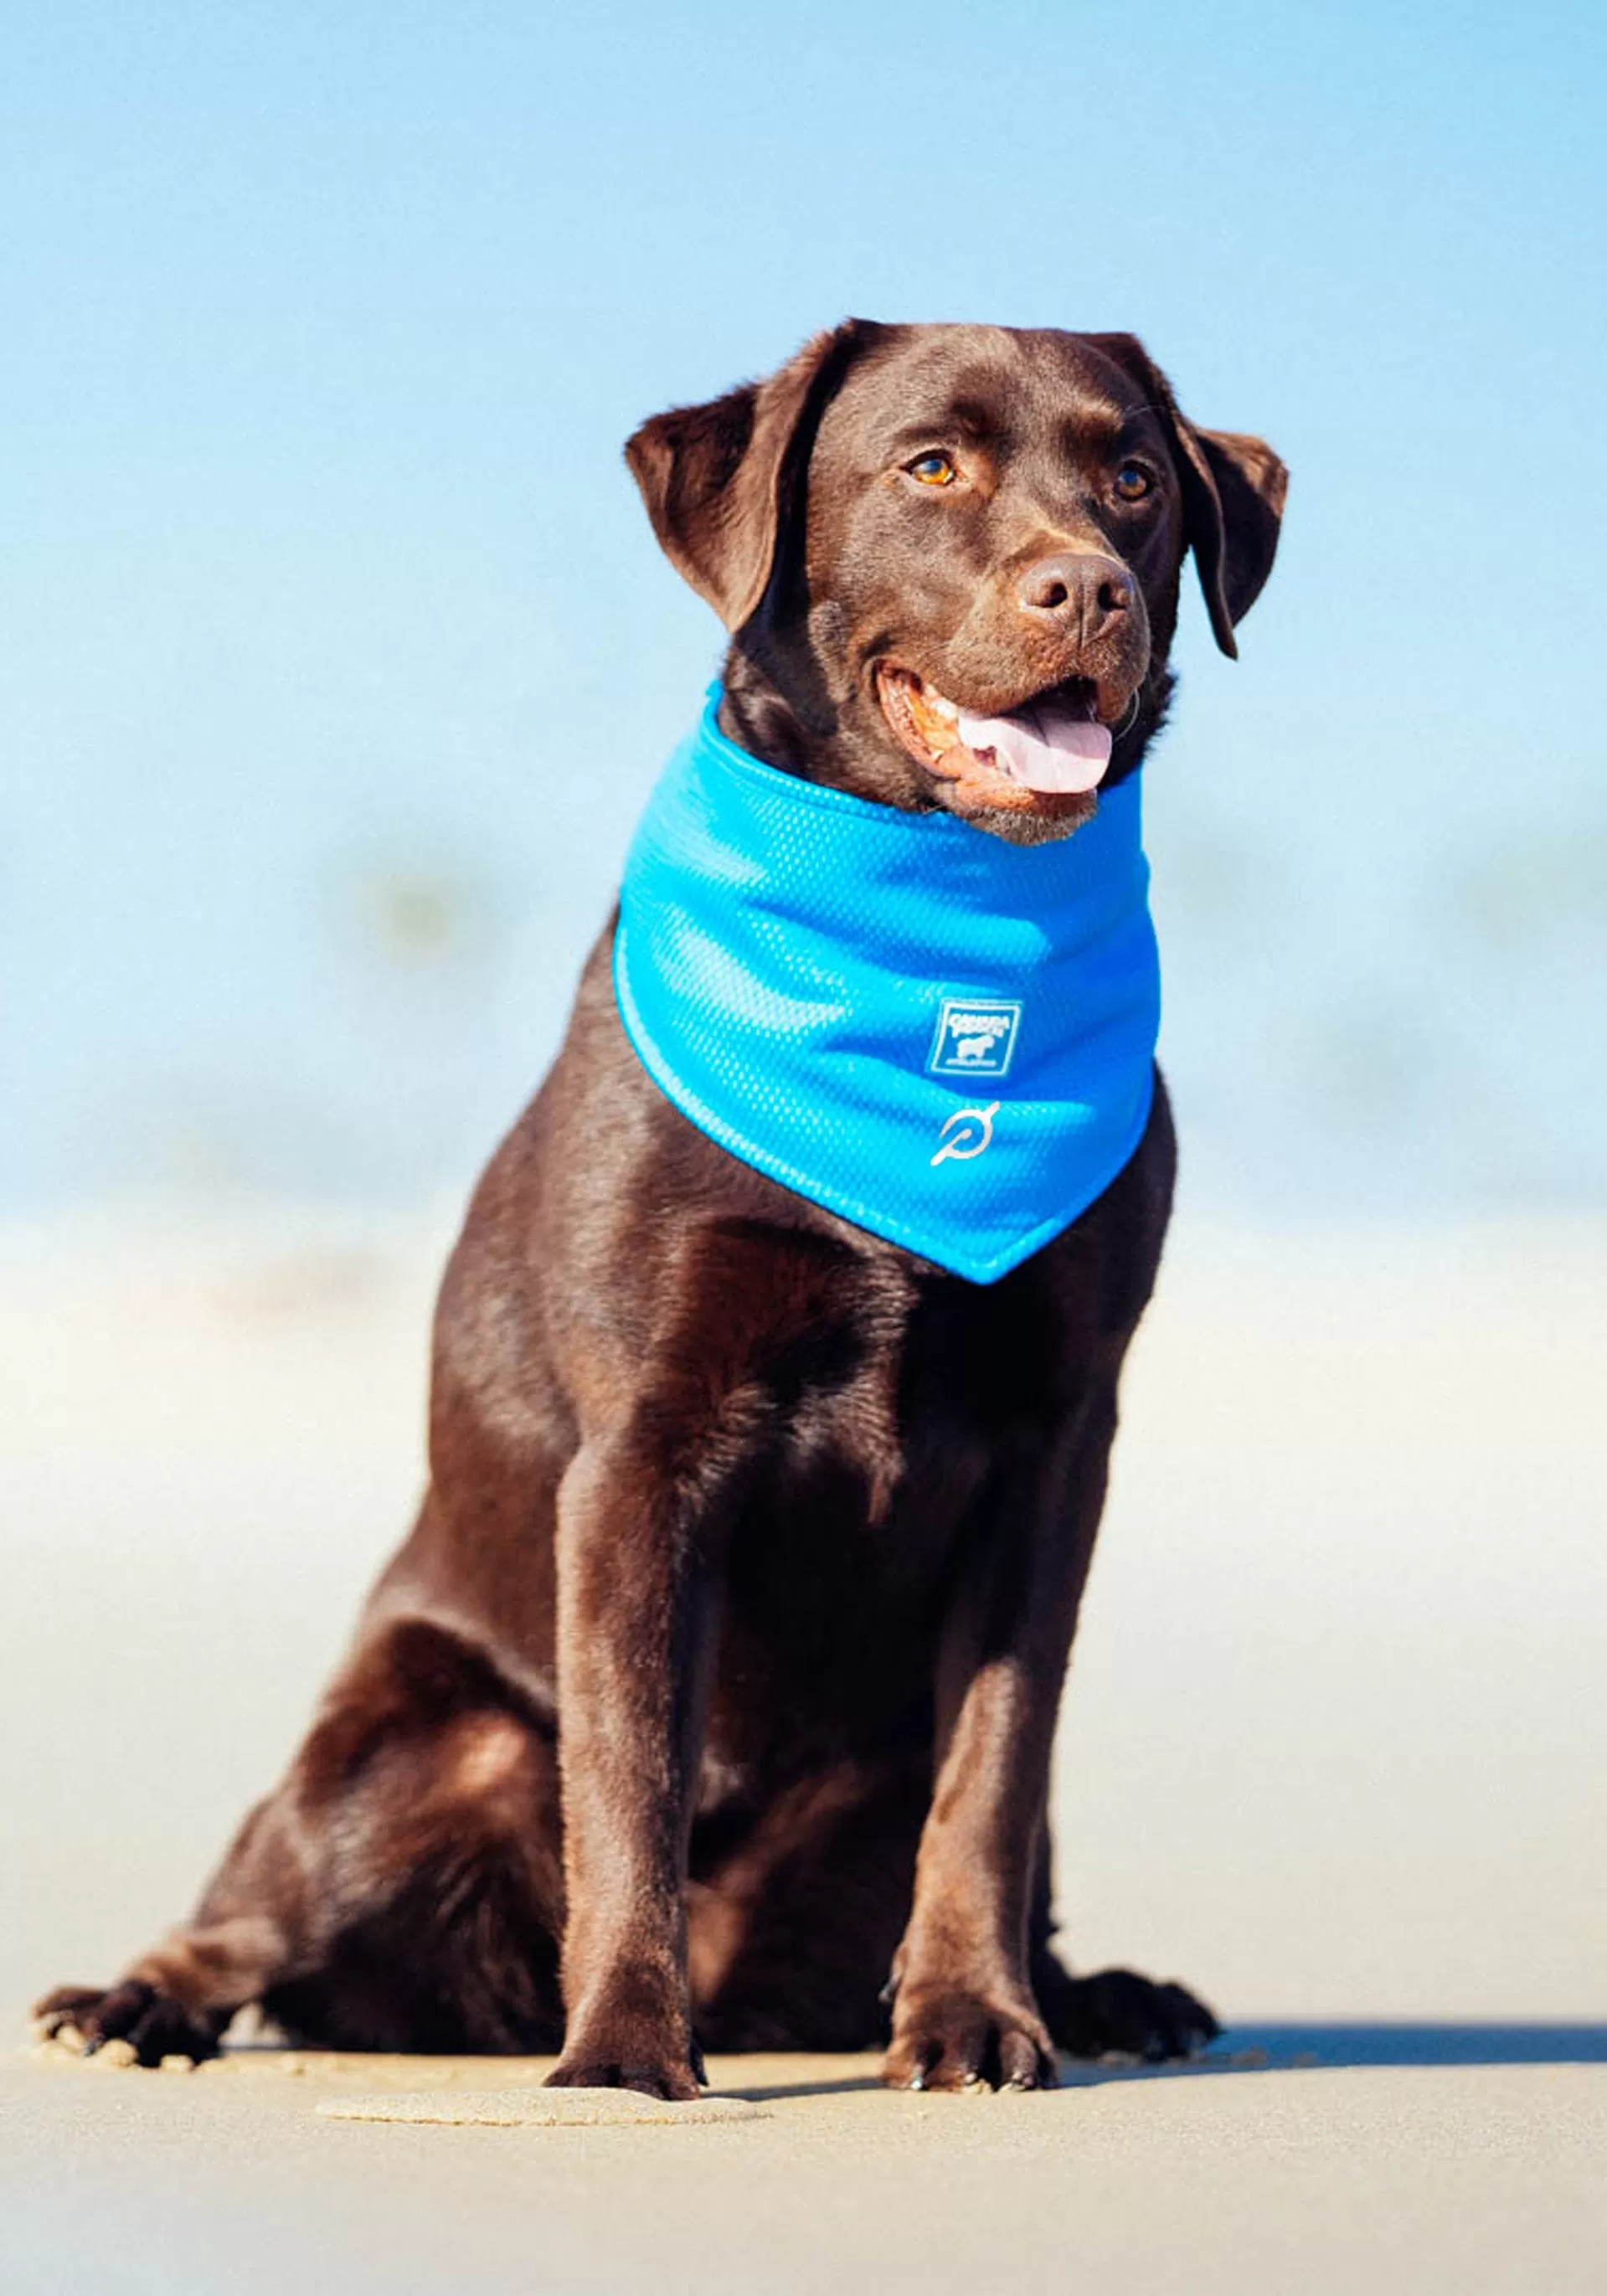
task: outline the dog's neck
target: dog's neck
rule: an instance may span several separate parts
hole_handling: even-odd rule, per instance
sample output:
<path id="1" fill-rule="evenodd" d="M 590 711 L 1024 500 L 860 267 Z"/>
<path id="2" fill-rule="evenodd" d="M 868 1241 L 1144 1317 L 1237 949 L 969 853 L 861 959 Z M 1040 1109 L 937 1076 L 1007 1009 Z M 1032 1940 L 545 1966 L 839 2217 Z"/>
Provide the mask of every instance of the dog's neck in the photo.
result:
<path id="1" fill-rule="evenodd" d="M 627 861 L 612 950 L 621 1024 L 649 1074 L 693 1125 L 756 1170 L 854 1224 L 972 1282 L 993 1282 L 1095 1202 L 1131 1156 L 1149 1116 L 1159 1013 L 1159 972 L 1141 832 L 1141 782 L 1113 791 L 1076 834 L 1023 851 L 940 810 L 894 809 L 774 768 L 724 730 L 717 691 L 655 785 Z"/>

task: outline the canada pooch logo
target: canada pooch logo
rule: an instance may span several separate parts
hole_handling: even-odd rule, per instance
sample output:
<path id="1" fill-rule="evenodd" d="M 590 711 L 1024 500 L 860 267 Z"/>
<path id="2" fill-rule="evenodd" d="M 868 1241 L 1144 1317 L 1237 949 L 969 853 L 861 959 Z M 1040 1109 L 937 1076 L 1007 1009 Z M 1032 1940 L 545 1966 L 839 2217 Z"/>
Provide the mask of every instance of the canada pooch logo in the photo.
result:
<path id="1" fill-rule="evenodd" d="M 1022 1013 L 1021 1000 L 964 998 L 948 998 L 942 1002 L 927 1067 L 929 1075 L 974 1078 L 1002 1078 L 1009 1071 Z"/>

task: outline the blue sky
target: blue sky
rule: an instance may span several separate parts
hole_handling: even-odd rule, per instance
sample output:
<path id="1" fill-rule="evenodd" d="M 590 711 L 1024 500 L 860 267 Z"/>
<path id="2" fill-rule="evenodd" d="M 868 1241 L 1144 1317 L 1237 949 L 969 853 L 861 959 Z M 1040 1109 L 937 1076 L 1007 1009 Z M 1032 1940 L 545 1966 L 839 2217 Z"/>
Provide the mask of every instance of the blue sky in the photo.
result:
<path id="1" fill-rule="evenodd" d="M 1147 781 L 1173 1076 L 1196 1204 L 1291 1212 L 1600 1202 L 1607 1188 L 1599 989 L 1607 948 L 1607 782 L 1597 701 L 1607 356 L 1603 214 L 1607 12 L 1591 7 L 824 6 L 782 14 L 730 8 L 12 4 L 0 45 L 0 1208 L 32 1210 L 88 1195 L 247 1190 L 400 1200 L 463 1182 L 541 1072 L 641 799 L 717 658 L 717 628 L 657 555 L 618 451 L 643 414 L 763 370 L 842 313 L 1136 329 L 1201 421 L 1265 432 L 1295 473 L 1284 556 L 1227 665 L 1191 604 L 1179 647 L 1185 693 Z"/>

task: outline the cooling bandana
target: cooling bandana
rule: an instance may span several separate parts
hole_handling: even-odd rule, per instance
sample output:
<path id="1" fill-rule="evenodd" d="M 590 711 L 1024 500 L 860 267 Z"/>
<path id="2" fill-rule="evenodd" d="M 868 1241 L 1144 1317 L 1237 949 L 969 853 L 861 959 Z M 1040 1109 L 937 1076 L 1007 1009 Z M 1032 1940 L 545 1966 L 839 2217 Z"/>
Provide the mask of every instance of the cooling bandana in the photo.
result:
<path id="1" fill-rule="evenodd" d="M 1158 953 L 1148 908 L 1138 775 L 1101 794 L 1095 817 L 1057 843 L 1017 849 L 945 813 L 910 814 L 804 782 L 754 758 L 718 729 L 717 685 L 696 729 L 672 755 L 644 815 L 627 861 L 613 957 L 617 1002 L 628 1038 L 652 1079 L 696 1127 L 738 1158 L 808 1199 L 973 1283 L 994 1282 L 1063 1229 L 1103 1192 L 1136 1148 L 1151 1111 L 1160 1003 Z"/>

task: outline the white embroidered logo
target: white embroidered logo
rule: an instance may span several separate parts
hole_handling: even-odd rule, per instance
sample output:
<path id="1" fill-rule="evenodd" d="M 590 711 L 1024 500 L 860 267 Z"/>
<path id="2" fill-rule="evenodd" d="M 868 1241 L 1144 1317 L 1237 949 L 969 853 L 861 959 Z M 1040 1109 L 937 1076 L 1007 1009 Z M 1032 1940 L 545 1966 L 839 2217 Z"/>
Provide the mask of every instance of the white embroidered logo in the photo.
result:
<path id="1" fill-rule="evenodd" d="M 1004 1077 L 1010 1069 L 1023 1011 L 1021 999 L 954 997 L 942 1000 L 927 1063 L 928 1074 Z"/>
<path id="2" fill-rule="evenodd" d="M 930 1160 L 933 1168 L 947 1160 L 968 1160 L 981 1155 L 993 1138 L 993 1120 L 1001 1103 L 996 1101 L 985 1107 L 968 1108 L 955 1111 L 944 1121 L 939 1136 L 943 1143 Z M 945 1138 L 955 1127 L 969 1128 L 955 1131 L 953 1139 Z"/>

